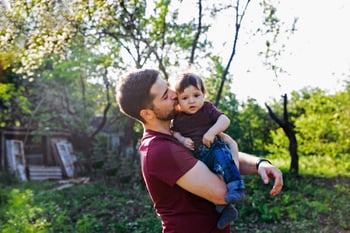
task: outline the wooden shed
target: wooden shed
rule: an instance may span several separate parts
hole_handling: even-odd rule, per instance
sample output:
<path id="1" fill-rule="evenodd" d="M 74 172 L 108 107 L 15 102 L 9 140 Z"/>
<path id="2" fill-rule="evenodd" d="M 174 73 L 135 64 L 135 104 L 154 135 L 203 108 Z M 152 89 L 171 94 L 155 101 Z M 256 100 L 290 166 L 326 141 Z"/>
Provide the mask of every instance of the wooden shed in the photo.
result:
<path id="1" fill-rule="evenodd" d="M 72 144 L 70 142 L 70 135 L 68 131 L 48 130 L 44 132 L 23 128 L 16 127 L 14 128 L 0 128 L 0 171 L 9 171 L 11 172 L 23 181 L 30 180 L 58 179 L 74 177 L 75 173 L 74 168 L 76 160 Z"/>

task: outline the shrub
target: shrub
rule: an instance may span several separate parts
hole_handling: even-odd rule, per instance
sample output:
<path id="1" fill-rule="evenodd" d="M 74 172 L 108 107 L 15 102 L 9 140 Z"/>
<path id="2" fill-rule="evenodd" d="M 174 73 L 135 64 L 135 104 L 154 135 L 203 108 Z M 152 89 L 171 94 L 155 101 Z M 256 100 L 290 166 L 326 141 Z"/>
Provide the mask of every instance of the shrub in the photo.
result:
<path id="1" fill-rule="evenodd" d="M 18 189 L 14 189 L 7 195 L 1 194 L 3 202 L 6 202 L 2 209 L 1 216 L 0 228 L 2 233 L 41 233 L 48 232 L 46 228 L 50 225 L 45 218 L 39 216 L 43 209 L 33 205 L 33 192 L 30 190 L 21 191 Z"/>

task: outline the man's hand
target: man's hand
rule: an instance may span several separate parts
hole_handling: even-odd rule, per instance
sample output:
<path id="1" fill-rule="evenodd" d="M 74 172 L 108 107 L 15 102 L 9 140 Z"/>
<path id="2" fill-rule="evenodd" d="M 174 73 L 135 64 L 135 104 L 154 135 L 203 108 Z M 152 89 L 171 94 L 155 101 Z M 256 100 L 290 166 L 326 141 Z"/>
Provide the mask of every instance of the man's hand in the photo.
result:
<path id="1" fill-rule="evenodd" d="M 270 192 L 270 195 L 274 196 L 278 195 L 281 191 L 283 186 L 283 176 L 281 171 L 277 168 L 267 162 L 261 162 L 258 168 L 258 173 L 261 177 L 265 185 L 269 183 L 269 178 L 273 178 L 274 179 L 274 183 L 272 188 Z"/>

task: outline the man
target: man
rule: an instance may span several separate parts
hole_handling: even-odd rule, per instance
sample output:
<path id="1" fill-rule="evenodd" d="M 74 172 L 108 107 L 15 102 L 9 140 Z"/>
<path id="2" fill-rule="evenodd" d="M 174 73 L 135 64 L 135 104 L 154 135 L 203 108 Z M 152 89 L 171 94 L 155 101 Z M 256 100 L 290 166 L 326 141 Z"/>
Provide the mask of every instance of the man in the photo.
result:
<path id="1" fill-rule="evenodd" d="M 132 72 L 126 75 L 122 81 L 117 92 L 117 100 L 122 113 L 141 122 L 144 128 L 144 133 L 140 147 L 142 174 L 157 213 L 161 218 L 164 233 L 176 232 L 181 233 L 230 233 L 230 226 L 220 231 L 216 226 L 219 216 L 215 209 L 215 205 L 226 205 L 224 198 L 227 191 L 224 181 L 218 176 L 210 171 L 203 163 L 192 156 L 191 152 L 176 140 L 172 135 L 170 128 L 170 123 L 174 116 L 177 99 L 176 93 L 169 88 L 167 82 L 161 78 L 160 74 L 157 70 L 149 69 L 144 69 Z M 239 160 L 240 174 L 259 174 L 266 185 L 269 181 L 269 177 L 274 178 L 274 185 L 270 192 L 273 197 L 281 191 L 283 184 L 282 172 L 267 161 L 241 152 Z M 233 140 L 225 134 L 223 140 L 229 143 Z"/>

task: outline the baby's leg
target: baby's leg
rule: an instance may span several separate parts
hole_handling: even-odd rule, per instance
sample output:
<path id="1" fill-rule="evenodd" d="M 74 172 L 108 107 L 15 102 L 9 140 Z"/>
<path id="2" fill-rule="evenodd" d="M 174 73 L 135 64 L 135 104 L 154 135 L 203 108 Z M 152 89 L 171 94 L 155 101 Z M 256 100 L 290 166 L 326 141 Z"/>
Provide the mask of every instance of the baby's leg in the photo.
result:
<path id="1" fill-rule="evenodd" d="M 215 162 L 214 171 L 222 175 L 224 179 L 228 189 L 228 191 L 225 197 L 225 201 L 228 203 L 234 203 L 242 201 L 244 198 L 244 182 L 241 177 L 239 170 L 231 156 L 231 152 L 225 143 L 221 142 L 215 143 L 215 147 L 212 153 L 215 155 Z"/>

